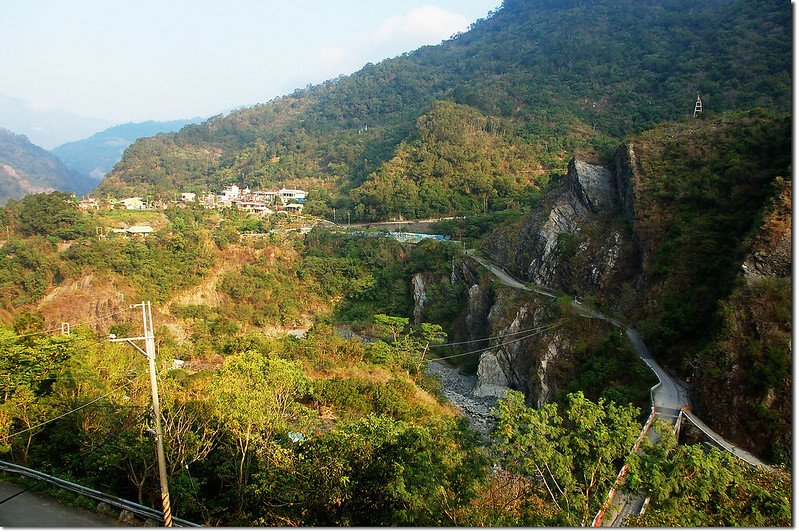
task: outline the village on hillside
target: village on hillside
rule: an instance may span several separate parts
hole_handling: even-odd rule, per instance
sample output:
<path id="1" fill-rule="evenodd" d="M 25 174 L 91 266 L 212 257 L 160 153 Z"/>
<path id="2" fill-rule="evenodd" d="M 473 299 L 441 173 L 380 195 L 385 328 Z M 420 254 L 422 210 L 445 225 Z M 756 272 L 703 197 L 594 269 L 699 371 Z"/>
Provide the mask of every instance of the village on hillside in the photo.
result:
<path id="1" fill-rule="evenodd" d="M 171 201 L 154 200 L 150 201 L 142 197 L 130 197 L 119 200 L 113 199 L 101 200 L 90 197 L 83 198 L 78 204 L 78 208 L 82 210 L 120 209 L 131 210 L 162 209 L 173 203 L 181 207 L 190 204 L 198 204 L 209 209 L 220 209 L 228 207 L 234 207 L 250 213 L 262 216 L 266 216 L 280 212 L 284 212 L 297 214 L 302 212 L 307 192 L 302 190 L 283 188 L 277 191 L 252 191 L 248 188 L 242 189 L 235 184 L 227 187 L 217 194 L 211 192 L 199 194 L 188 192 L 181 193 L 179 197 Z"/>

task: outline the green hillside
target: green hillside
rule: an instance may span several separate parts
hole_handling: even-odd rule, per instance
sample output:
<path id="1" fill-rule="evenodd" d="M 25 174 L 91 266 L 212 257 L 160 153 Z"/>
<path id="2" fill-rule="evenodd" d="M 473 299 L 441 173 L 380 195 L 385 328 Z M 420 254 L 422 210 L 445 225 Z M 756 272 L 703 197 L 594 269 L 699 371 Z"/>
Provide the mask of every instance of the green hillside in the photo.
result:
<path id="1" fill-rule="evenodd" d="M 130 147 L 111 175 L 95 191 L 99 194 L 149 194 L 171 197 L 176 190 L 218 189 L 229 183 L 261 188 L 285 183 L 326 191 L 316 196 L 329 207 L 350 208 L 364 219 L 395 216 L 391 208 L 377 207 L 382 188 L 428 187 L 430 178 L 443 181 L 439 191 L 457 196 L 443 203 L 431 198 L 419 198 L 420 214 L 432 210 L 447 213 L 503 208 L 524 190 L 538 187 L 553 171 L 560 171 L 575 152 L 585 157 L 603 159 L 624 135 L 691 114 L 697 94 L 701 92 L 707 113 L 759 107 L 788 111 L 791 100 L 791 12 L 784 2 L 709 1 L 699 4 L 682 0 L 650 2 L 612 0 L 588 1 L 508 1 L 487 19 L 476 22 L 470 30 L 446 42 L 365 67 L 358 72 L 190 127 L 175 134 L 140 140 Z M 442 119 L 440 99 L 458 104 L 449 117 L 483 136 L 480 152 L 465 158 L 448 151 L 467 150 L 477 141 L 469 134 L 447 139 L 431 133 L 422 117 Z M 478 166 L 483 184 L 468 183 Z M 496 145 L 504 154 L 487 154 Z"/>
<path id="2" fill-rule="evenodd" d="M 85 139 L 62 144 L 54 148 L 50 151 L 60 158 L 67 167 L 91 178 L 97 184 L 108 173 L 119 160 L 127 147 L 139 138 L 151 136 L 166 132 L 174 132 L 191 123 L 200 121 L 199 117 L 191 120 L 151 121 L 121 124 L 96 133 Z"/>
<path id="3" fill-rule="evenodd" d="M 10 199 L 19 199 L 29 194 L 55 190 L 67 191 L 83 195 L 95 184 L 77 172 L 70 170 L 55 156 L 44 149 L 31 143 L 26 136 L 14 134 L 13 132 L 0 128 L 0 204 L 4 204 Z"/>

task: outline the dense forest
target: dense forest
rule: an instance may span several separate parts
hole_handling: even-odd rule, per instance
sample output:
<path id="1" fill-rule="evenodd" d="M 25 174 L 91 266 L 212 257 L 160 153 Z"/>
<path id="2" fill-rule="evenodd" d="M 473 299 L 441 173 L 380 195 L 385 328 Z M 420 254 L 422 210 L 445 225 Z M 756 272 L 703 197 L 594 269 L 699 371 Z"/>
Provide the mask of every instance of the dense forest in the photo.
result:
<path id="1" fill-rule="evenodd" d="M 607 166 L 613 170 L 617 195 L 632 198 L 580 228 L 569 228 L 568 205 L 556 201 L 576 185 L 573 177 L 558 178 L 539 199 L 539 205 L 521 216 L 508 217 L 481 240 L 482 251 L 519 277 L 532 280 L 535 262 L 542 252 L 542 224 L 552 223 L 554 273 L 548 288 L 585 295 L 604 308 L 634 321 L 658 360 L 692 385 L 693 407 L 712 420 L 723 433 L 767 459 L 782 460 L 790 454 L 792 435 L 789 411 L 791 407 L 791 251 L 791 116 L 758 109 L 666 122 L 627 139 Z M 454 220 L 441 223 L 442 230 L 457 225 Z M 604 275 L 608 282 L 594 282 Z"/>
<path id="2" fill-rule="evenodd" d="M 143 139 L 133 145 L 95 194 L 174 196 L 175 191 L 219 190 L 230 182 L 259 189 L 287 184 L 318 190 L 320 215 L 328 208 L 348 209 L 362 219 L 406 216 L 410 213 L 475 213 L 521 202 L 562 168 L 575 153 L 594 159 L 608 158 L 622 136 L 649 128 L 659 122 L 689 116 L 699 92 L 709 112 L 756 107 L 789 110 L 791 97 L 791 15 L 781 2 L 712 1 L 698 4 L 684 0 L 645 2 L 609 0 L 586 2 L 505 1 L 501 8 L 451 40 L 367 66 L 355 73 L 183 129 L 180 133 Z M 404 211 L 378 203 L 397 189 L 403 192 Z M 439 135 L 442 125 L 450 134 Z"/>

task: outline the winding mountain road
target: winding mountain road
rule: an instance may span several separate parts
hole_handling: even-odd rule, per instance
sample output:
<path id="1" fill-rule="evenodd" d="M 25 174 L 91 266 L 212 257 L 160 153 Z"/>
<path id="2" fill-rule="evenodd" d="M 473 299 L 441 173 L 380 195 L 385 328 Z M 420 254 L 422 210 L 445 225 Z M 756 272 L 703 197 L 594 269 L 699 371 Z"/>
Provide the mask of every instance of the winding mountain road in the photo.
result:
<path id="1" fill-rule="evenodd" d="M 603 320 L 625 330 L 631 344 L 640 358 L 646 363 L 659 379 L 660 383 L 653 391 L 653 403 L 660 416 L 676 419 L 681 408 L 690 405 L 690 401 L 687 388 L 682 382 L 668 374 L 654 359 L 645 345 L 641 336 L 634 328 L 585 305 L 576 299 L 572 299 L 571 305 L 582 316 Z M 544 288 L 523 283 L 498 266 L 479 256 L 475 250 L 471 249 L 466 251 L 467 256 L 475 260 L 490 271 L 505 285 L 517 289 L 534 292 L 554 299 L 557 294 Z"/>
<path id="2" fill-rule="evenodd" d="M 652 401 L 658 416 L 675 422 L 681 410 L 690 408 L 690 397 L 686 384 L 671 375 L 658 364 L 649 351 L 639 333 L 631 326 L 586 306 L 575 298 L 571 303 L 580 315 L 606 321 L 620 328 L 624 329 L 632 345 L 639 357 L 657 376 L 659 384 L 652 388 Z M 545 288 L 521 282 L 500 267 L 478 255 L 475 249 L 468 249 L 466 254 L 491 272 L 503 284 L 513 288 L 537 293 L 554 299 L 557 294 Z M 713 431 L 695 415 L 685 412 L 687 419 L 695 426 L 721 447 L 751 465 L 766 468 L 770 467 L 750 453 L 734 445 Z"/>

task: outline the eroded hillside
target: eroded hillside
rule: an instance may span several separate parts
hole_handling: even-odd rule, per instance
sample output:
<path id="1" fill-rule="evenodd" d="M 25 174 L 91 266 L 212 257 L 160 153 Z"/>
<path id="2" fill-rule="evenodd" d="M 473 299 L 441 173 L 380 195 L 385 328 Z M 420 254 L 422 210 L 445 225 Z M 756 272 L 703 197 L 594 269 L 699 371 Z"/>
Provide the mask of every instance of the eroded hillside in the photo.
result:
<path id="1" fill-rule="evenodd" d="M 605 169 L 574 161 L 562 183 L 551 189 L 540 205 L 514 227 L 497 229 L 484 245 L 486 252 L 522 278 L 568 293 L 590 296 L 599 304 L 637 321 L 653 353 L 674 371 L 690 381 L 700 400 L 701 415 L 718 420 L 718 430 L 760 450 L 765 456 L 783 456 L 792 430 L 784 409 L 790 403 L 790 348 L 787 342 L 790 284 L 790 203 L 786 195 L 790 187 L 790 122 L 758 111 L 709 119 L 664 125 L 628 140 Z M 711 355 L 732 342 L 739 346 L 723 357 Z M 765 306 L 762 313 L 744 312 L 744 308 Z M 742 379 L 760 383 L 743 391 Z M 752 430 L 752 425 L 769 426 L 768 430 Z"/>

